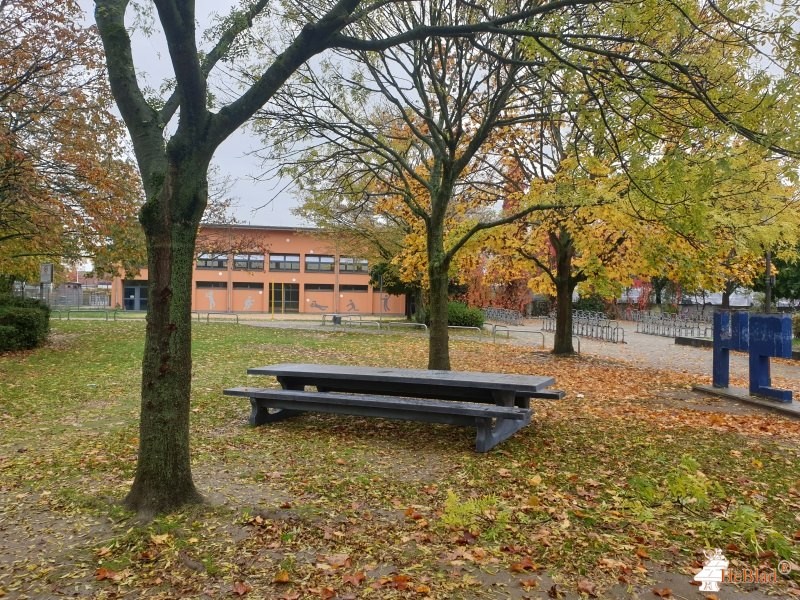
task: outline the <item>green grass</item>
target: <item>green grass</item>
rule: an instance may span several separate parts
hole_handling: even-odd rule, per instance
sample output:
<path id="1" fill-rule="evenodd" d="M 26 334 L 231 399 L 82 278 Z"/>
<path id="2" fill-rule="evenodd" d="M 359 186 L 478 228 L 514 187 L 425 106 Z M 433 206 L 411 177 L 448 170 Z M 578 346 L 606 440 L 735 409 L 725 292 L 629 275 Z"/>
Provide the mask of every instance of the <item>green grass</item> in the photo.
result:
<path id="1" fill-rule="evenodd" d="M 192 421 L 193 469 L 197 485 L 213 501 L 140 525 L 117 504 L 130 485 L 135 466 L 143 321 L 124 321 L 54 321 L 51 345 L 33 352 L 0 356 L 0 517 L 7 535 L 24 537 L 25 567 L 0 553 L 0 591 L 51 589 L 73 580 L 99 596 L 112 593 L 161 597 L 228 596 L 238 580 L 254 588 L 257 597 L 324 597 L 326 586 L 343 595 L 370 590 L 377 597 L 469 597 L 494 597 L 476 583 L 490 573 L 515 590 L 532 572 L 514 566 L 525 558 L 566 583 L 585 576 L 602 586 L 641 576 L 642 557 L 687 568 L 704 547 L 723 547 L 734 564 L 753 565 L 783 557 L 799 563 L 797 514 L 800 503 L 800 433 L 787 424 L 766 437 L 744 417 L 738 430 L 678 408 L 660 413 L 645 394 L 623 398 L 608 393 L 604 377 L 637 379 L 622 367 L 609 367 L 578 358 L 565 362 L 526 349 L 466 341 L 453 342 L 453 368 L 555 373 L 568 386 L 568 399 L 537 405 L 537 421 L 488 454 L 474 454 L 472 430 L 427 424 L 312 415 L 257 429 L 246 427 L 247 401 L 221 395 L 223 387 L 270 381 L 245 375 L 246 367 L 288 361 L 424 367 L 426 347 L 422 337 L 322 330 L 285 330 L 218 324 L 194 326 Z M 608 416 L 591 411 L 598 403 L 609 408 Z M 40 555 L 35 548 L 55 544 L 52 552 Z M 290 582 L 272 582 L 284 570 Z M 32 531 L 44 539 L 27 543 Z M 470 577 L 449 577 L 454 570 Z"/>

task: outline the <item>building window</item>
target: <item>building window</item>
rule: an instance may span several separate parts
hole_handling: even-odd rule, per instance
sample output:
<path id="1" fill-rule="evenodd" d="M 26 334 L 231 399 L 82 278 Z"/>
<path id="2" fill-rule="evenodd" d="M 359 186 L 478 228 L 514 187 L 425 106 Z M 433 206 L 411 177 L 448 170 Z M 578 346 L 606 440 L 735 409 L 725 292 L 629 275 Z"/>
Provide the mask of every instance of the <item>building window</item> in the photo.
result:
<path id="1" fill-rule="evenodd" d="M 334 272 L 334 256 L 318 255 L 305 255 L 305 272 Z"/>
<path id="2" fill-rule="evenodd" d="M 270 254 L 269 257 L 270 262 L 269 264 L 270 271 L 300 271 L 300 254 Z"/>
<path id="3" fill-rule="evenodd" d="M 363 293 L 368 292 L 368 285 L 357 285 L 343 284 L 339 286 L 340 292 L 356 292 Z"/>
<path id="4" fill-rule="evenodd" d="M 226 271 L 228 262 L 228 256 L 225 254 L 207 253 L 203 253 L 197 256 L 196 267 L 198 269 L 214 269 L 218 270 L 222 269 Z"/>
<path id="5" fill-rule="evenodd" d="M 196 281 L 196 289 L 227 289 L 227 282 L 211 281 Z"/>
<path id="6" fill-rule="evenodd" d="M 264 284 L 259 282 L 233 282 L 233 286 L 232 286 L 234 290 L 264 290 Z"/>
<path id="7" fill-rule="evenodd" d="M 329 284 L 309 283 L 304 285 L 304 290 L 307 292 L 313 291 L 317 291 L 334 292 L 334 284 Z"/>
<path id="8" fill-rule="evenodd" d="M 237 270 L 264 271 L 264 254 L 238 254 L 234 256 L 233 268 Z"/>
<path id="9" fill-rule="evenodd" d="M 339 260 L 339 266 L 340 272 L 359 272 L 368 273 L 368 260 L 342 256 Z"/>

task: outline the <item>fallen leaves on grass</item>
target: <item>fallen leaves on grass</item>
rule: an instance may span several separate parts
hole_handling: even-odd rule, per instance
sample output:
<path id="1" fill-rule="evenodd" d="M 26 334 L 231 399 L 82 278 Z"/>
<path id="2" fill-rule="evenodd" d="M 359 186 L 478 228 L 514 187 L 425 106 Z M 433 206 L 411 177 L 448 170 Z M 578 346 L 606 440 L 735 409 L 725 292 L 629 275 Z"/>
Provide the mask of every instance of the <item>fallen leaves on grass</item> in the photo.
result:
<path id="1" fill-rule="evenodd" d="M 640 586 L 652 562 L 680 566 L 715 533 L 698 527 L 697 506 L 680 497 L 647 496 L 651 484 L 662 490 L 684 454 L 694 456 L 707 479 L 724 488 L 724 496 L 712 502 L 703 517 L 718 518 L 742 502 L 755 505 L 788 540 L 796 564 L 800 534 L 794 517 L 800 509 L 799 424 L 772 415 L 719 413 L 697 401 L 663 400 L 663 391 L 685 393 L 695 377 L 583 357 L 562 359 L 528 349 L 461 342 L 453 344 L 453 368 L 555 376 L 568 398 L 554 402 L 534 402 L 535 421 L 485 456 L 470 451 L 474 433 L 455 427 L 312 415 L 257 429 L 243 428 L 247 407 L 218 393 L 223 386 L 243 381 L 245 367 L 267 362 L 306 361 L 310 352 L 318 362 L 424 367 L 425 340 L 399 336 L 342 335 L 325 332 L 264 332 L 224 326 L 198 330 L 193 388 L 193 469 L 199 487 L 226 496 L 224 506 L 202 507 L 155 520 L 153 525 L 134 524 L 99 498 L 123 496 L 129 484 L 136 454 L 136 394 L 121 397 L 119 380 L 132 389 L 140 364 L 112 348 L 102 367 L 120 375 L 115 386 L 93 373 L 91 394 L 68 383 L 81 375 L 68 363 L 25 365 L 26 357 L 4 357 L 15 368 L 14 417 L 0 420 L 10 450 L 0 460 L 0 520 L 15 539 L 32 541 L 12 549 L 36 567 L 36 577 L 13 564 L 0 540 L 0 568 L 9 564 L 15 589 L 32 591 L 39 582 L 76 582 L 62 594 L 146 591 L 154 598 L 247 596 L 283 599 L 378 597 L 471 597 L 491 580 L 523 594 L 539 588 L 551 598 L 560 598 L 564 589 L 594 598 L 619 581 Z M 79 336 L 71 347 L 70 363 L 89 365 L 101 346 Z M 70 548 L 71 536 L 94 549 L 86 566 L 58 547 Z M 737 561 L 759 560 L 738 534 Z M 446 503 L 450 490 L 462 505 L 472 501 L 480 510 L 460 512 Z M 52 396 L 60 389 L 71 393 L 59 411 L 51 411 Z M 96 515 L 97 531 L 78 529 L 81 515 Z M 441 525 L 448 509 L 457 516 L 453 525 Z M 109 334 L 94 323 L 86 331 L 98 336 Z M 54 386 L 34 376 L 46 368 Z M 112 417 L 88 423 L 113 406 Z M 730 537 L 717 534 L 719 547 L 732 543 Z M 694 482 L 705 481 L 693 471 L 683 474 Z M 76 421 L 64 427 L 64 411 Z"/>

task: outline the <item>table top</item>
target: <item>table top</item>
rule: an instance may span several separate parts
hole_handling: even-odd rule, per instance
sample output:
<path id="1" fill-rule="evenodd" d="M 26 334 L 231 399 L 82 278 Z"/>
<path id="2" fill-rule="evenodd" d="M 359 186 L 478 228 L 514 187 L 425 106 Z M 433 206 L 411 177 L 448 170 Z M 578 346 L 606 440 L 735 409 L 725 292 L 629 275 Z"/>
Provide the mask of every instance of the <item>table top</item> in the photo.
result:
<path id="1" fill-rule="evenodd" d="M 283 363 L 248 369 L 247 373 L 251 375 L 270 375 L 278 377 L 291 377 L 303 380 L 313 386 L 315 380 L 332 380 L 372 382 L 378 382 L 394 384 L 423 384 L 429 386 L 476 388 L 491 390 L 506 390 L 520 392 L 538 392 L 553 385 L 555 381 L 554 377 L 511 374 L 458 371 L 452 371 L 355 366 L 290 363 Z"/>

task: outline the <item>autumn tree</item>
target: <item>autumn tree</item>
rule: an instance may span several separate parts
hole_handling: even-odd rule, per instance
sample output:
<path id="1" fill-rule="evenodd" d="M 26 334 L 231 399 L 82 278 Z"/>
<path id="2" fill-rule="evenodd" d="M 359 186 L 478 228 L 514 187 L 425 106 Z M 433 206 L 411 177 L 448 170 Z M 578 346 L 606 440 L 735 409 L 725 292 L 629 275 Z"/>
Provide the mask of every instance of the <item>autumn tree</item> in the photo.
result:
<path id="1" fill-rule="evenodd" d="M 790 253 L 778 252 L 772 258 L 772 274 L 775 280 L 772 292 L 775 299 L 787 299 L 793 302 L 794 307 L 800 298 L 800 246 L 796 246 Z M 754 278 L 753 287 L 756 291 L 763 292 L 765 288 L 766 270 L 765 268 Z"/>
<path id="2" fill-rule="evenodd" d="M 614 52 L 599 52 L 587 65 L 587 50 L 559 39 L 551 46 L 530 45 L 532 60 L 557 53 L 559 58 L 539 80 L 549 116 L 538 129 L 512 134 L 505 145 L 504 169 L 519 182 L 518 199 L 511 202 L 511 211 L 528 202 L 541 202 L 543 195 L 561 207 L 543 214 L 536 213 L 517 229 L 516 251 L 533 261 L 539 274 L 531 280 L 535 289 L 554 289 L 557 297 L 555 353 L 571 353 L 571 296 L 579 282 L 610 294 L 615 286 L 633 275 L 663 272 L 664 265 L 648 260 L 643 242 L 665 238 L 683 241 L 693 252 L 697 265 L 727 242 L 726 252 L 731 252 L 733 214 L 742 220 L 738 237 L 755 241 L 752 202 L 759 206 L 791 173 L 791 164 L 770 170 L 765 152 L 749 162 L 741 159 L 742 152 L 760 153 L 754 145 L 745 145 L 730 132 L 763 142 L 740 124 L 774 124 L 774 114 L 761 110 L 760 100 L 770 96 L 771 81 L 753 69 L 760 50 L 750 45 L 725 12 L 693 7 L 694 32 L 684 29 L 682 19 L 675 19 L 668 4 L 643 9 L 636 19 L 616 5 L 590 23 L 594 36 L 604 32 L 613 40 L 636 38 L 634 59 L 628 62 Z M 671 65 L 684 64 L 705 72 L 714 94 L 696 96 L 689 90 L 669 84 L 641 64 L 642 52 L 668 53 Z M 735 121 L 720 116 L 719 107 L 734 102 L 734 85 L 742 105 Z M 765 213 L 776 215 L 791 205 L 784 194 L 779 193 Z M 778 235 L 779 223 L 772 223 L 772 231 Z M 727 227 L 721 226 L 723 215 L 729 218 Z M 729 167 L 738 158 L 738 168 Z"/>
<path id="3" fill-rule="evenodd" d="M 592 76 L 593 57 L 604 56 L 620 64 L 630 65 L 635 74 L 619 84 L 636 89 L 645 80 L 659 81 L 680 99 L 710 110 L 737 131 L 783 151 L 793 151 L 786 139 L 766 136 L 759 121 L 742 121 L 743 108 L 733 80 L 723 87 L 715 86 L 714 72 L 675 61 L 649 32 L 633 30 L 619 36 L 596 35 L 592 27 L 614 8 L 630 12 L 630 22 L 657 26 L 664 16 L 637 12 L 660 10 L 686 24 L 686 36 L 702 35 L 703 20 L 695 21 L 702 7 L 618 2 L 524 2 L 515 13 L 505 5 L 462 4 L 454 14 L 470 18 L 434 26 L 429 17 L 450 10 L 450 5 L 432 2 L 363 3 L 353 0 L 307 4 L 289 2 L 275 5 L 264 0 L 251 0 L 214 24 L 208 47 L 201 47 L 196 29 L 195 1 L 187 0 L 153 0 L 155 12 L 167 45 L 175 80 L 162 98 L 145 93 L 137 77 L 126 18 L 130 0 L 95 0 L 95 16 L 103 42 L 112 92 L 131 137 L 146 197 L 140 216 L 147 242 L 149 278 L 149 310 L 142 370 L 142 395 L 138 462 L 133 486 L 125 501 L 130 508 L 145 513 L 163 511 L 200 499 L 191 477 L 189 445 L 191 358 L 191 276 L 197 232 L 208 197 L 207 169 L 218 146 L 272 98 L 298 69 L 313 57 L 330 50 L 372 53 L 370 59 L 394 47 L 437 35 L 474 41 L 480 47 L 482 33 L 504 33 L 517 39 L 526 36 L 556 59 L 566 46 L 584 55 L 575 65 Z M 212 85 L 225 60 L 225 72 L 240 74 L 241 92 L 231 93 L 231 80 Z M 758 105 L 765 110 L 772 110 L 793 92 L 786 86 Z M 447 262 L 447 254 L 438 254 L 434 262 Z M 484 47 L 488 57 L 497 53 L 492 46 Z M 447 191 L 453 182 L 447 181 L 440 188 Z M 748 15 L 743 9 L 732 16 Z M 468 127 L 454 123 L 449 128 Z"/>
<path id="4" fill-rule="evenodd" d="M 661 240 L 653 236 L 643 245 L 655 272 L 663 273 L 686 289 L 722 291 L 723 305 L 728 307 L 730 296 L 737 286 L 752 286 L 764 272 L 764 251 L 772 248 L 788 259 L 795 257 L 800 236 L 800 191 L 798 187 L 797 162 L 772 155 L 762 147 L 739 143 L 724 134 L 715 144 L 696 149 L 683 149 L 676 158 L 676 165 L 666 168 L 657 165 L 642 184 L 643 191 L 661 199 L 660 203 L 650 203 L 647 209 L 652 220 L 664 225 L 666 233 Z M 683 200 L 686 196 L 693 200 L 687 205 Z"/>
<path id="5" fill-rule="evenodd" d="M 693 289 L 725 289 L 733 281 L 742 286 L 752 283 L 758 273 L 764 246 L 794 247 L 800 230 L 800 198 L 790 181 L 795 178 L 796 162 L 770 157 L 764 149 L 751 144 L 716 144 L 691 150 L 673 145 L 667 154 L 636 171 L 615 172 L 589 155 L 580 165 L 577 154 L 560 162 L 549 179 L 546 174 L 535 180 L 528 192 L 540 203 L 543 197 L 560 196 L 564 203 L 560 208 L 539 214 L 497 237 L 491 246 L 512 260 L 516 254 L 534 264 L 530 285 L 535 291 L 556 294 L 556 329 L 554 352 L 560 354 L 572 353 L 572 294 L 580 284 L 581 293 L 594 293 L 614 299 L 634 275 L 646 277 L 659 275 Z M 561 124 L 557 136 L 569 128 Z"/>
<path id="6" fill-rule="evenodd" d="M 296 84 L 290 84 L 276 98 L 277 110 L 267 115 L 267 132 L 280 141 L 278 152 L 285 151 L 288 143 L 313 144 L 317 135 L 325 141 L 288 160 L 299 187 L 316 202 L 324 198 L 328 207 L 322 214 L 360 212 L 400 217 L 406 228 L 401 255 L 395 258 L 406 281 L 421 280 L 426 289 L 430 319 L 428 368 L 450 369 L 447 319 L 448 287 L 458 254 L 479 233 L 539 208 L 529 205 L 517 215 L 501 215 L 486 209 L 498 201 L 502 187 L 498 184 L 493 135 L 505 127 L 542 118 L 537 103 L 522 91 L 536 79 L 534 66 L 525 64 L 521 38 L 492 32 L 461 38 L 411 40 L 379 54 L 367 51 L 342 53 L 319 69 L 307 68 Z M 399 35 L 420 26 L 445 27 L 482 18 L 481 8 L 450 1 L 396 14 L 381 29 Z"/>
<path id="7" fill-rule="evenodd" d="M 566 157 L 552 167 L 552 175 L 545 172 L 531 182 L 528 192 L 519 200 L 524 204 L 529 196 L 537 203 L 548 202 L 553 208 L 533 214 L 491 236 L 487 245 L 493 256 L 495 276 L 515 270 L 529 273 L 528 285 L 535 292 L 555 296 L 556 324 L 553 352 L 557 354 L 570 354 L 574 352 L 572 341 L 572 298 L 577 286 L 582 283 L 587 287 L 583 292 L 598 291 L 605 295 L 620 281 L 629 279 L 631 272 L 641 272 L 642 260 L 631 246 L 633 240 L 642 238 L 649 227 L 621 208 L 628 184 L 626 178 L 618 174 L 612 177 L 608 168 L 593 159 L 582 166 L 576 157 Z"/>
<path id="8" fill-rule="evenodd" d="M 0 272 L 23 280 L 38 277 L 38 264 L 93 255 L 100 266 L 123 262 L 143 256 L 143 245 L 136 234 L 140 228 L 134 217 L 140 200 L 134 166 L 125 160 L 126 146 L 123 125 L 110 113 L 113 103 L 104 72 L 102 48 L 96 29 L 78 24 L 83 12 L 74 0 L 0 1 Z"/>

